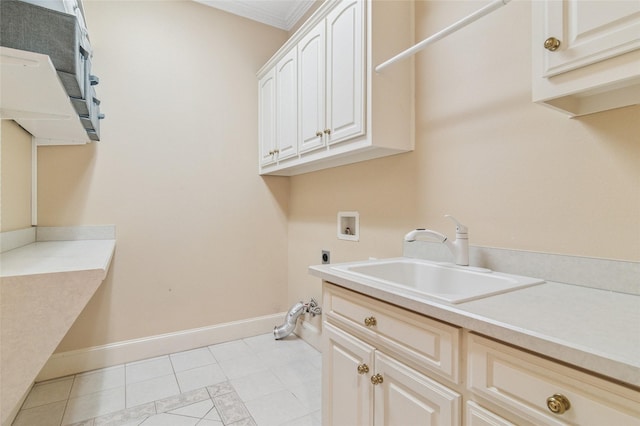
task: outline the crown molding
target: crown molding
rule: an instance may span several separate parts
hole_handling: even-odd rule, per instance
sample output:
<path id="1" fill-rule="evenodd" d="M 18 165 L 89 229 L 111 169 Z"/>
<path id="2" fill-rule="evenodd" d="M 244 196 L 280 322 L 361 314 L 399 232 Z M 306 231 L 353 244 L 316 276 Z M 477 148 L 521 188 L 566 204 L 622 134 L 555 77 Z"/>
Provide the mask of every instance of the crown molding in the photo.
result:
<path id="1" fill-rule="evenodd" d="M 313 4 L 315 0 L 211 0 L 193 0 L 199 3 L 262 23 L 284 30 L 289 31 L 307 11 Z"/>

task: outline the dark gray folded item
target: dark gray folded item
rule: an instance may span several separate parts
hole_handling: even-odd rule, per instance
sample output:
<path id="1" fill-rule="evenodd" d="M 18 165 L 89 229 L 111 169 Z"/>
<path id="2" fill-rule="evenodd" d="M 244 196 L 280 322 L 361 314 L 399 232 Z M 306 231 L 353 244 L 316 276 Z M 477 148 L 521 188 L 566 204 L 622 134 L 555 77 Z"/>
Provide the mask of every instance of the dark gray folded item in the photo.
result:
<path id="1" fill-rule="evenodd" d="M 83 84 L 79 84 L 79 79 L 77 75 L 64 72 L 58 70 L 57 74 L 65 89 L 69 96 L 74 97 L 84 97 L 84 90 L 80 87 L 85 85 Z"/>
<path id="2" fill-rule="evenodd" d="M 0 0 L 0 45 L 11 48 L 45 54 L 49 56 L 65 87 L 70 94 L 83 97 L 86 83 L 85 59 L 89 56 L 87 51 L 80 45 L 81 33 L 76 16 L 17 0 Z"/>
<path id="3" fill-rule="evenodd" d="M 71 97 L 70 99 L 72 104 L 78 115 L 88 115 L 90 112 L 90 101 L 86 99 L 82 98 Z"/>
<path id="4" fill-rule="evenodd" d="M 99 141 L 99 121 L 101 117 L 99 110 L 100 101 L 96 99 L 93 85 L 97 84 L 97 77 L 91 76 L 91 57 L 87 49 L 81 45 L 83 38 L 76 16 L 18 0 L 0 0 L 0 46 L 48 55 L 57 73 L 59 78 L 80 118 L 89 138 L 95 141 Z"/>
<path id="5" fill-rule="evenodd" d="M 79 48 L 79 40 L 80 30 L 75 16 L 21 1 L 17 0 L 1 0 L 0 5 L 0 18 L 1 22 L 0 31 L 0 43 L 7 47 L 49 55 L 56 70 L 74 74 L 77 70 L 77 60 L 80 55 Z"/>
<path id="6" fill-rule="evenodd" d="M 100 101 L 96 98 L 92 98 L 92 100 L 88 114 L 83 114 L 79 115 L 81 123 L 89 135 L 89 131 L 95 132 L 99 136 L 100 124 L 100 120 L 103 116 L 100 112 Z"/>

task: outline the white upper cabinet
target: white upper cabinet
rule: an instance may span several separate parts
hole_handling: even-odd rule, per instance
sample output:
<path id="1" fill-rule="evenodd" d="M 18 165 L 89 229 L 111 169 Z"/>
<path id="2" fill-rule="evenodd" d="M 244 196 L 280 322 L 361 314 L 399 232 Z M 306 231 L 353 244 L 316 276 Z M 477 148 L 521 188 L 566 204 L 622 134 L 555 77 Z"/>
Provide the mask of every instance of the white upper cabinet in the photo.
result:
<path id="1" fill-rule="evenodd" d="M 297 53 L 294 49 L 286 55 L 258 81 L 259 99 L 259 141 L 260 167 L 276 163 L 281 160 L 297 155 L 298 149 L 298 124 L 297 120 L 298 90 L 298 69 Z"/>
<path id="2" fill-rule="evenodd" d="M 293 175 L 409 151 L 414 147 L 413 61 L 409 60 L 377 76 L 372 70 L 378 64 L 413 44 L 413 2 L 377 2 L 357 0 L 327 0 L 262 68 L 258 73 L 259 89 L 260 174 Z M 269 117 L 272 113 L 261 109 L 273 107 L 265 97 L 271 93 L 262 89 L 262 83 L 283 59 L 297 53 L 297 100 L 292 99 L 293 88 L 281 89 L 279 85 L 291 83 L 292 79 L 276 80 L 274 105 L 278 105 L 272 118 L 276 128 L 274 141 L 269 143 L 273 133 L 263 134 L 273 130 L 263 123 L 263 117 Z M 293 142 L 290 137 L 294 128 L 298 135 Z M 296 105 L 295 115 L 291 109 L 286 105 Z"/>
<path id="3" fill-rule="evenodd" d="M 298 50 L 301 59 L 299 73 L 300 83 L 300 112 L 301 131 L 300 138 L 301 152 L 306 152 L 363 134 L 364 115 L 364 76 L 363 61 L 364 51 L 362 26 L 363 22 L 363 3 L 358 1 L 346 1 L 330 12 L 326 19 L 315 26 L 298 44 Z"/>
<path id="4" fill-rule="evenodd" d="M 333 144 L 351 137 L 363 134 L 364 130 L 364 61 L 365 47 L 363 43 L 363 15 L 364 1 L 344 1 L 341 5 L 332 11 L 326 19 L 327 31 L 326 43 L 327 47 L 327 82 L 326 95 L 327 103 L 325 132 L 329 145 Z"/>
<path id="5" fill-rule="evenodd" d="M 299 79 L 300 85 L 299 108 L 299 129 L 300 152 L 307 152 L 325 145 L 324 131 L 325 126 L 325 24 L 324 20 L 315 27 L 299 42 L 297 49 L 299 56 Z"/>
<path id="6" fill-rule="evenodd" d="M 279 160 L 288 158 L 297 154 L 298 150 L 297 139 L 297 127 L 298 129 L 297 116 L 298 86 L 297 81 L 297 52 L 293 50 L 280 60 L 276 66 L 276 155 Z"/>
<path id="7" fill-rule="evenodd" d="M 572 116 L 582 115 L 640 103 L 640 1 L 619 0 L 595 1 L 571 0 L 546 0 L 533 2 L 533 100 L 567 113 Z"/>
<path id="8" fill-rule="evenodd" d="M 640 45 L 640 2 L 627 0 L 619 1 L 574 1 L 549 1 L 546 9 L 547 31 L 550 37 L 556 37 L 561 43 L 558 49 L 554 51 L 546 48 L 543 52 L 544 56 L 545 78 L 569 71 L 637 49 Z"/>
<path id="9" fill-rule="evenodd" d="M 276 161 L 274 150 L 276 149 L 276 96 L 275 92 L 276 88 L 276 84 L 275 75 L 276 69 L 272 68 L 258 81 L 259 99 L 259 140 L 260 166 L 272 163 Z"/>

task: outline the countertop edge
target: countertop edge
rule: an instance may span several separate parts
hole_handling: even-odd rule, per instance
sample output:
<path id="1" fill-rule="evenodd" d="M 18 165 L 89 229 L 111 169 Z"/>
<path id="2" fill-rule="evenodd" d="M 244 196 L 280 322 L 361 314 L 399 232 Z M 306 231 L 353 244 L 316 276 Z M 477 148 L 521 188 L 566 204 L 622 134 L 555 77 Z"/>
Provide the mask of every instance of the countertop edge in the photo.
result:
<path id="1" fill-rule="evenodd" d="M 34 242 L 0 254 L 0 258 L 4 263 L 9 257 L 9 266 L 5 263 L 3 268 L 0 268 L 0 278 L 26 277 L 30 276 L 68 272 L 84 272 L 97 270 L 101 271 L 102 281 L 106 277 L 115 253 L 116 239 L 111 239 L 97 240 L 57 241 Z M 83 253 L 87 258 L 81 258 L 76 264 L 57 264 L 51 259 L 62 258 L 73 258 L 74 256 L 64 252 L 70 245 L 81 244 L 85 245 L 94 243 L 95 247 Z M 24 259 L 28 260 L 29 267 L 10 265 L 18 259 Z M 33 267 L 31 264 L 50 259 L 49 265 Z M 38 253 L 38 245 L 47 247 L 42 253 Z"/>
<path id="2" fill-rule="evenodd" d="M 640 367 L 622 359 L 617 359 L 615 355 L 605 353 L 602 348 L 591 348 L 579 347 L 554 336 L 544 335 L 538 332 L 465 310 L 464 303 L 457 305 L 442 303 L 435 300 L 420 300 L 375 287 L 367 283 L 368 280 L 348 277 L 333 269 L 328 265 L 309 266 L 309 273 L 328 282 L 404 308 L 469 330 L 507 343 L 521 348 L 597 374 L 629 386 L 640 387 Z M 575 287 L 579 291 L 580 287 L 561 283 L 546 282 L 550 284 Z"/>

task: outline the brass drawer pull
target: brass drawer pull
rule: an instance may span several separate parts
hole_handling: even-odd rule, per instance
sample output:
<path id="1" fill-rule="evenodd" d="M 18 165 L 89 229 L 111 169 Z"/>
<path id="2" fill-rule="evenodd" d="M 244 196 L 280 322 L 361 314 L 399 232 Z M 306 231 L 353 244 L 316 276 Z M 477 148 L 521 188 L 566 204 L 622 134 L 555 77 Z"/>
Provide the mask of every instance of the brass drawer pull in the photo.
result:
<path id="1" fill-rule="evenodd" d="M 324 130 L 324 133 L 329 135 L 330 133 L 331 135 L 331 129 L 328 128 Z"/>
<path id="2" fill-rule="evenodd" d="M 317 137 L 320 137 L 324 134 L 320 131 L 317 131 L 316 134 Z"/>
<path id="3" fill-rule="evenodd" d="M 377 321 L 375 317 L 371 316 L 372 317 L 366 317 L 364 320 L 364 322 L 365 326 L 369 327 L 373 327 L 377 325 Z"/>
<path id="4" fill-rule="evenodd" d="M 368 365 L 364 363 L 358 365 L 357 370 L 358 374 L 365 374 L 369 372 L 370 371 Z"/>
<path id="5" fill-rule="evenodd" d="M 550 397 L 546 399 L 548 409 L 555 414 L 562 414 L 571 407 L 569 400 L 563 395 L 557 393 Z"/>
<path id="6" fill-rule="evenodd" d="M 382 375 L 378 374 L 376 374 L 371 377 L 371 383 L 374 385 L 382 384 L 383 383 L 383 379 Z"/>
<path id="7" fill-rule="evenodd" d="M 559 47 L 561 43 L 557 38 L 553 37 L 550 37 L 545 40 L 544 44 L 544 48 L 550 51 L 556 51 Z"/>

